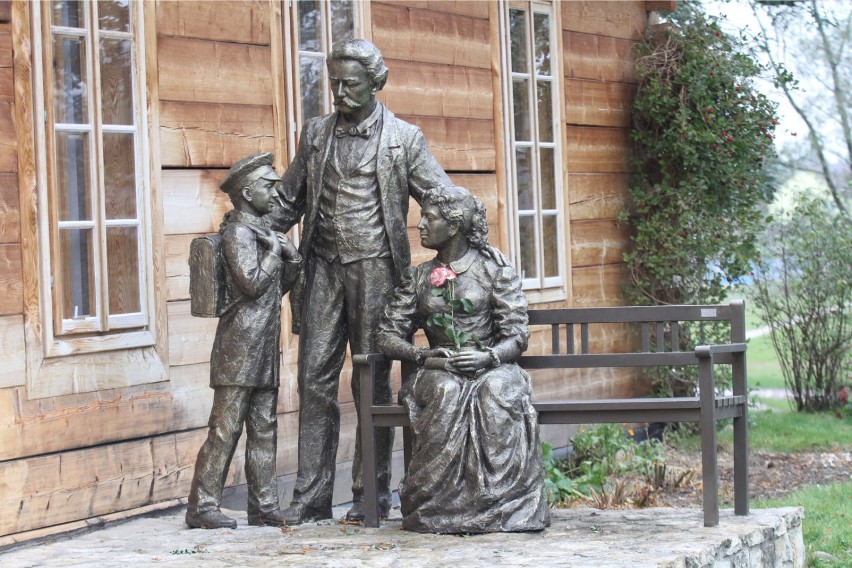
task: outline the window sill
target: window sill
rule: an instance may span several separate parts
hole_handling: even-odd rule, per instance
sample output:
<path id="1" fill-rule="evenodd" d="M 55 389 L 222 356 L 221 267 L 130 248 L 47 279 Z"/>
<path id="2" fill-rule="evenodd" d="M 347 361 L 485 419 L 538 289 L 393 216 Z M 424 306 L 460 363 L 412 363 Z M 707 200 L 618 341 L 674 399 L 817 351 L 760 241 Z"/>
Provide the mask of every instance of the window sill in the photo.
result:
<path id="1" fill-rule="evenodd" d="M 567 300 L 568 296 L 564 289 L 560 287 L 561 288 L 523 290 L 529 305 L 558 302 Z"/>

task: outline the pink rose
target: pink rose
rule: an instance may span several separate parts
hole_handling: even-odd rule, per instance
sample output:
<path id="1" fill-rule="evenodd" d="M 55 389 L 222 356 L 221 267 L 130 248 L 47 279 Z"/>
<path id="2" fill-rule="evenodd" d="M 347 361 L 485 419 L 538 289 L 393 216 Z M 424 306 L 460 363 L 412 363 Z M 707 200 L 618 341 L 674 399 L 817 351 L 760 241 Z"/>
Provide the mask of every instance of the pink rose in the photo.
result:
<path id="1" fill-rule="evenodd" d="M 457 275 L 454 271 L 449 268 L 443 267 L 437 267 L 431 271 L 429 279 L 432 285 L 436 287 L 442 287 L 447 281 L 456 279 Z"/>

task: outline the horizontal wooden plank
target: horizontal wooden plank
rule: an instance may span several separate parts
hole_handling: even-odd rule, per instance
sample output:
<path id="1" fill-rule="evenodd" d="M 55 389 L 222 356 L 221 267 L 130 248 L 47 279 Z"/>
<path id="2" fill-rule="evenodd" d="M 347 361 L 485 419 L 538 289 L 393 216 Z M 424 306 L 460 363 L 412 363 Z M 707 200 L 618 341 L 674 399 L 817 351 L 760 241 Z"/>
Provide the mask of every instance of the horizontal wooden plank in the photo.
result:
<path id="1" fill-rule="evenodd" d="M 14 103 L 0 100 L 0 173 L 5 172 L 17 172 L 17 147 L 16 130 L 14 120 Z"/>
<path id="2" fill-rule="evenodd" d="M 0 389 L 4 389 L 25 384 L 26 376 L 26 367 L 23 316 L 19 315 L 0 316 Z M 4 415 L 0 421 L 9 420 L 8 415 Z"/>
<path id="3" fill-rule="evenodd" d="M 158 60 L 159 94 L 161 100 L 188 102 L 200 102 L 272 106 L 273 92 L 270 47 L 161 36 L 158 41 Z"/>
<path id="4" fill-rule="evenodd" d="M 568 181 L 569 215 L 572 221 L 592 219 L 607 219 L 616 218 L 629 203 L 628 188 L 630 174 L 569 174 Z"/>
<path id="5" fill-rule="evenodd" d="M 164 167 L 229 167 L 239 160 L 254 153 L 275 150 L 275 140 L 273 110 L 271 106 L 221 104 L 211 103 L 184 103 L 164 101 L 160 106 L 160 124 L 161 162 Z"/>
<path id="6" fill-rule="evenodd" d="M 23 313 L 23 280 L 21 250 L 20 244 L 16 243 L 0 244 L 0 315 L 17 314 Z"/>
<path id="7" fill-rule="evenodd" d="M 566 123 L 572 125 L 629 127 L 631 123 L 631 109 L 635 86 L 627 83 L 605 82 L 570 79 L 565 79 L 566 110 Z"/>
<path id="8" fill-rule="evenodd" d="M 158 382 L 167 380 L 167 370 L 161 358 L 153 347 L 129 349 L 118 349 L 79 355 L 46 358 L 28 384 L 28 394 L 30 398 L 35 399 L 82 393 L 86 393 Z M 64 346 L 60 345 L 57 351 L 62 352 Z"/>
<path id="9" fill-rule="evenodd" d="M 0 173 L 0 244 L 5 243 L 15 243 L 20 242 L 20 213 L 18 189 L 18 181 L 16 173 Z"/>
<path id="10" fill-rule="evenodd" d="M 385 61 L 390 71 L 388 82 L 378 98 L 397 114 L 423 116 L 471 118 L 489 120 L 493 119 L 493 103 L 494 97 L 490 70 L 387 59 Z"/>
<path id="11" fill-rule="evenodd" d="M 29 398 L 23 389 L 0 389 L 0 461 L 110 443 L 118 441 L 156 435 L 164 432 L 203 427 L 206 423 L 212 401 L 212 389 L 208 388 L 209 374 L 201 384 L 189 384 L 179 380 L 60 396 L 35 399 Z M 180 377 L 173 367 L 171 373 Z"/>
<path id="12" fill-rule="evenodd" d="M 575 32 L 563 32 L 563 42 L 564 70 L 567 77 L 603 81 L 613 81 L 627 83 L 636 83 L 634 41 Z"/>
<path id="13" fill-rule="evenodd" d="M 496 155 L 493 120 L 471 120 L 467 119 L 408 116 L 401 116 L 402 119 L 419 126 L 422 130 L 431 150 L 442 167 L 448 171 L 472 172 L 477 171 L 494 171 L 496 167 Z"/>
<path id="14" fill-rule="evenodd" d="M 188 491 L 194 463 L 193 448 L 197 451 L 204 439 L 205 430 L 195 430 L 190 433 L 174 434 L 130 442 L 1 463 L 0 474 L 7 488 L 0 500 L 0 534 L 8 534 L 145 505 L 158 500 L 185 496 Z"/>
<path id="15" fill-rule="evenodd" d="M 219 318 L 199 318 L 191 315 L 189 301 L 168 302 L 169 355 L 172 366 L 209 362 L 213 342 Z"/>
<path id="16" fill-rule="evenodd" d="M 451 174 L 450 177 L 454 184 L 465 188 L 481 200 L 486 208 L 487 220 L 489 226 L 498 224 L 498 197 L 496 189 L 496 174 Z M 407 227 L 416 228 L 420 220 L 420 207 L 414 199 L 410 197 L 409 204 L 409 210 L 407 220 Z"/>
<path id="17" fill-rule="evenodd" d="M 645 0 L 645 7 L 646 11 L 673 12 L 677 10 L 677 0 Z"/>
<path id="18" fill-rule="evenodd" d="M 13 64 L 13 49 L 12 34 L 5 30 L 0 32 L 0 68 L 11 68 Z"/>
<path id="19" fill-rule="evenodd" d="M 534 370 L 530 371 L 533 387 L 533 400 L 590 399 L 597 399 L 638 396 L 647 393 L 647 383 L 639 380 L 640 374 L 636 369 L 626 368 L 599 368 L 597 369 L 572 369 Z"/>
<path id="20" fill-rule="evenodd" d="M 622 290 L 622 285 L 627 276 L 627 270 L 620 264 L 611 264 L 609 265 L 584 267 L 572 269 L 573 307 L 580 307 L 615 306 L 624 305 L 625 301 Z"/>
<path id="21" fill-rule="evenodd" d="M 568 126 L 567 131 L 568 148 L 566 152 L 566 170 L 571 173 L 630 173 L 630 158 L 632 150 L 632 145 L 628 129 L 624 129 L 604 127 L 584 127 Z"/>
<path id="22" fill-rule="evenodd" d="M 188 234 L 186 235 L 169 235 L 165 237 L 166 283 L 167 301 L 189 300 L 189 268 L 188 261 L 190 242 L 201 234 Z"/>
<path id="23" fill-rule="evenodd" d="M 561 2 L 563 29 L 602 36 L 625 38 L 639 40 L 647 24 L 646 6 L 644 0 L 586 0 L 578 1 L 571 1 Z"/>
<path id="24" fill-rule="evenodd" d="M 491 65 L 490 30 L 488 21 L 480 18 L 473 18 L 445 12 L 413 9 L 397 4 L 375 4 L 371 5 L 372 39 L 387 59 L 424 62 L 490 69 Z"/>
<path id="25" fill-rule="evenodd" d="M 571 226 L 571 261 L 574 268 L 620 263 L 623 259 L 623 253 L 630 249 L 629 227 L 619 224 L 613 219 L 596 220 L 572 221 Z"/>
<path id="26" fill-rule="evenodd" d="M 156 10 L 157 34 L 163 36 L 173 36 L 241 43 L 268 45 L 270 41 L 270 7 L 268 3 L 257 0 L 251 1 L 229 1 L 219 0 L 213 2 L 158 0 Z"/>
<path id="27" fill-rule="evenodd" d="M 12 102 L 14 99 L 14 81 L 12 68 L 4 67 L 0 67 L 0 101 Z"/>
<path id="28" fill-rule="evenodd" d="M 230 197 L 217 188 L 227 174 L 227 170 L 164 170 L 161 175 L 161 186 L 163 194 L 164 224 L 165 235 L 182 234 L 209 233 L 217 231 L 224 214 L 232 208 Z"/>
<path id="29" fill-rule="evenodd" d="M 397 6 L 404 6 L 411 9 L 426 10 L 436 12 L 448 12 L 454 14 L 478 18 L 488 19 L 489 13 L 488 2 L 464 0 L 375 0 L 371 3 L 374 7 L 378 4 L 387 4 Z"/>

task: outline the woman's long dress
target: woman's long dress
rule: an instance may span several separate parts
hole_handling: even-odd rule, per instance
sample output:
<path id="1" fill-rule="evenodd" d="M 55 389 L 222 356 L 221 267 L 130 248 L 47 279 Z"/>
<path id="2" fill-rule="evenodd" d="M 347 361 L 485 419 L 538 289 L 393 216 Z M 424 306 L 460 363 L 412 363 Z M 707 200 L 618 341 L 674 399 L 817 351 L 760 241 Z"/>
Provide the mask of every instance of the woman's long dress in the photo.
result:
<path id="1" fill-rule="evenodd" d="M 499 353 L 502 363 L 473 378 L 444 370 L 419 369 L 403 390 L 412 423 L 413 450 L 408 472 L 400 487 L 404 529 L 422 532 L 448 533 L 544 530 L 551 521 L 545 498 L 537 416 L 530 402 L 531 389 L 529 376 L 513 362 L 526 348 L 528 337 L 526 301 L 513 268 L 501 266 L 472 248 L 464 257 L 449 265 L 459 276 L 453 281 L 454 297 L 470 299 L 475 307 L 473 314 L 455 314 L 456 325 Z M 429 316 L 437 311 L 449 312 L 444 299 L 433 295 L 429 275 L 440 263 L 435 259 L 410 270 L 385 313 L 375 339 L 381 351 L 409 359 L 414 347 L 407 340 L 418 327 L 423 327 L 432 347 L 453 347 L 452 342 L 440 331 L 424 324 Z M 473 339 L 464 347 L 476 349 Z"/>

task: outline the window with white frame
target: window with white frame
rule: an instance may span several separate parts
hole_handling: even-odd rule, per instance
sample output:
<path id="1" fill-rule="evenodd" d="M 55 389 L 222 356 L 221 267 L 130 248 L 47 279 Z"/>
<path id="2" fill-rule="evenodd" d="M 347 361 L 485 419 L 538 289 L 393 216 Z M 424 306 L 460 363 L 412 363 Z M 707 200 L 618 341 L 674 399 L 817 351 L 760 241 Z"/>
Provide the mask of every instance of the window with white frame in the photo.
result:
<path id="1" fill-rule="evenodd" d="M 298 85 L 298 97 L 296 98 L 294 119 L 298 128 L 309 118 L 333 112 L 331 96 L 328 84 L 326 63 L 325 59 L 334 43 L 355 37 L 359 30 L 360 3 L 349 0 L 299 0 L 293 3 L 290 14 L 296 63 L 293 67 L 292 85 Z"/>
<path id="2" fill-rule="evenodd" d="M 504 97 L 506 112 L 508 191 L 507 202 L 509 206 L 513 259 L 520 273 L 525 290 L 543 290 L 562 287 L 564 283 L 564 253 L 562 198 L 560 108 L 560 80 L 557 63 L 558 53 L 553 7 L 549 2 L 502 2 L 501 19 L 501 46 L 503 59 Z"/>
<path id="3" fill-rule="evenodd" d="M 41 61 L 35 61 L 44 118 L 44 134 L 39 136 L 46 166 L 46 230 L 49 273 L 49 298 L 53 313 L 53 336 L 139 331 L 148 325 L 149 282 L 145 271 L 149 236 L 146 230 L 147 186 L 143 156 L 144 94 L 138 59 L 143 58 L 139 25 L 141 6 L 128 0 L 73 1 L 66 0 L 35 3 L 34 9 L 39 11 Z"/>

